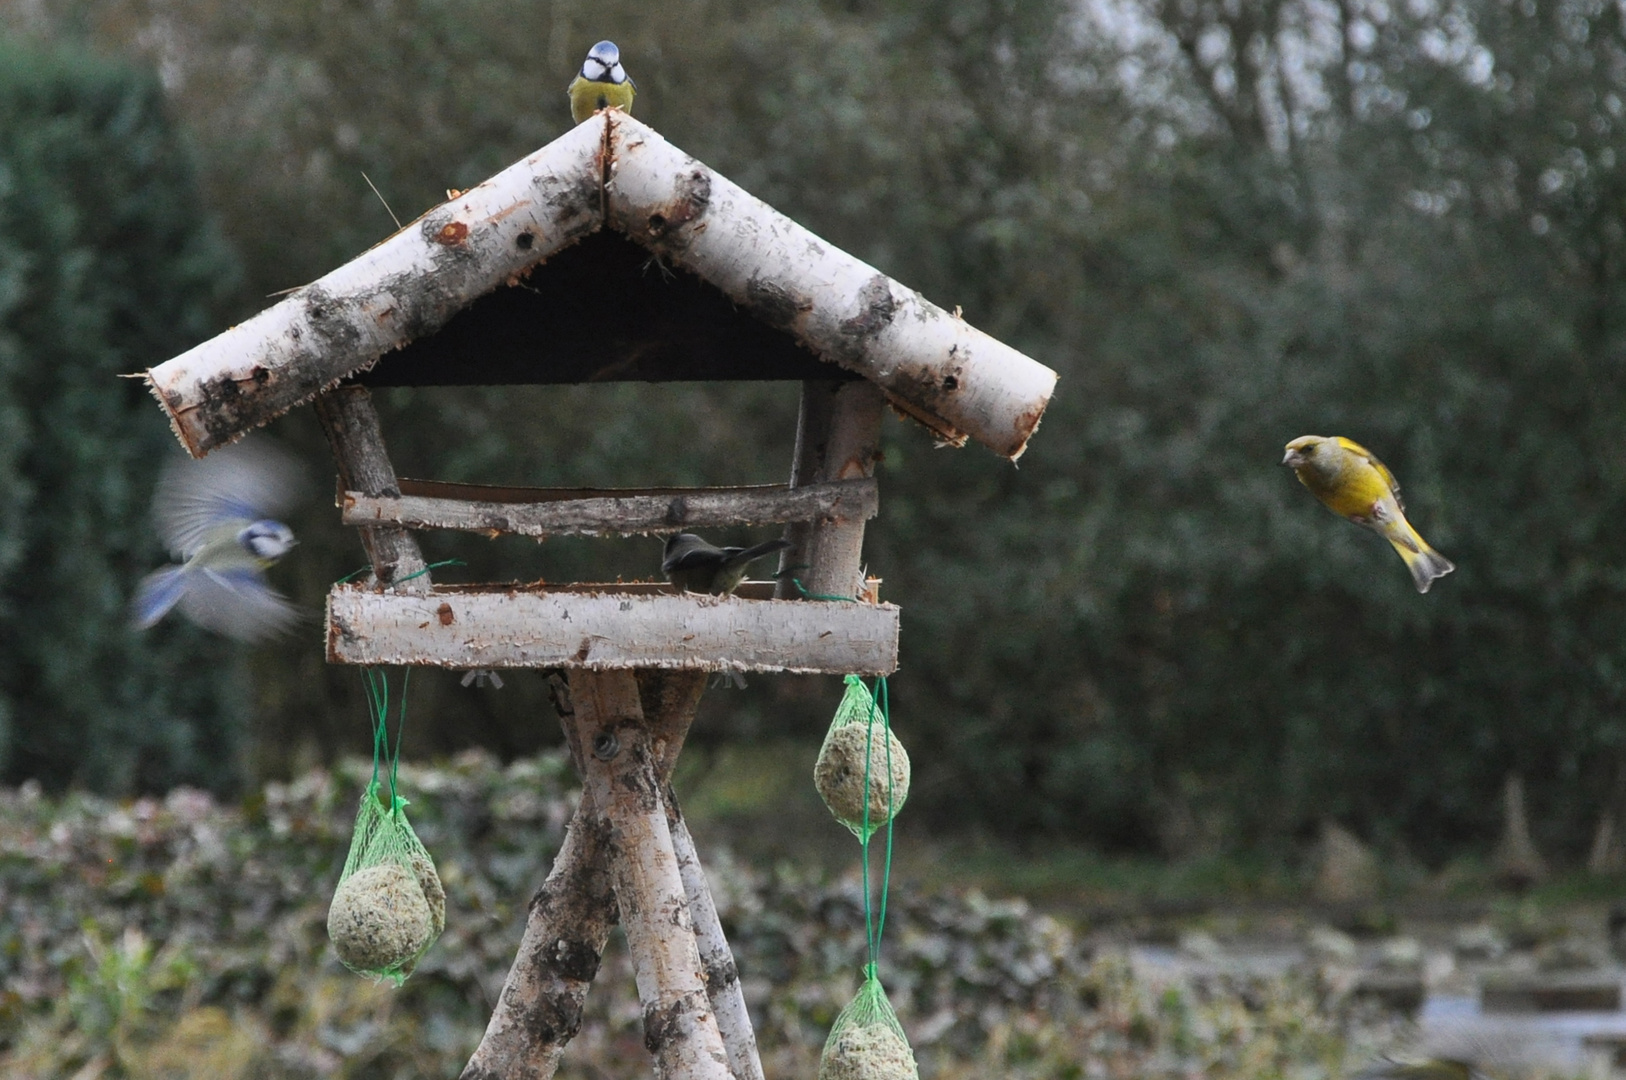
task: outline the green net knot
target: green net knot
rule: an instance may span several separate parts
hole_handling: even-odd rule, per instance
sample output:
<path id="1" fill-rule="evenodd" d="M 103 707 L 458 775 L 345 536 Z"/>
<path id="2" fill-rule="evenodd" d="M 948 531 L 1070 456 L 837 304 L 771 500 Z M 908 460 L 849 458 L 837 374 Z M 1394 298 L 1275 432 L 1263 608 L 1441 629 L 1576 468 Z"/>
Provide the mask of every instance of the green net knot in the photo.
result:
<path id="1" fill-rule="evenodd" d="M 869 689 L 857 675 L 848 675 L 844 696 L 828 729 L 815 765 L 814 783 L 833 816 L 863 842 L 900 811 L 908 795 L 911 773 L 907 752 L 890 729 L 885 710 L 879 709 Z"/>
<path id="2" fill-rule="evenodd" d="M 837 1017 L 822 1051 L 817 1080 L 918 1080 L 918 1072 L 912 1049 L 872 965 L 865 968 L 865 980 L 859 991 Z"/>
<path id="3" fill-rule="evenodd" d="M 361 798 L 348 856 L 328 914 L 328 932 L 341 962 L 353 972 L 388 979 L 399 987 L 445 928 L 445 894 L 431 856 L 415 834 L 403 810 L 408 800 L 388 792 L 376 778 L 368 785 Z"/>

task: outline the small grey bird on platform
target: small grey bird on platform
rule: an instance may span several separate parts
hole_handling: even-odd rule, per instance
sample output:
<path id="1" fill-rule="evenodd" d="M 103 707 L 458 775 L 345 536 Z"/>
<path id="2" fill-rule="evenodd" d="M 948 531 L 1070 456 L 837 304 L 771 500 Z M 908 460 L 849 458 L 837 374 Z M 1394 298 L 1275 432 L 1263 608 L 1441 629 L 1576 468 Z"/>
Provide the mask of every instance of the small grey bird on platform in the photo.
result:
<path id="1" fill-rule="evenodd" d="M 666 540 L 662 570 L 669 581 L 683 591 L 722 595 L 729 595 L 744 580 L 749 564 L 765 556 L 792 547 L 784 538 L 768 541 L 749 548 L 714 546 L 694 533 L 676 533 Z"/>

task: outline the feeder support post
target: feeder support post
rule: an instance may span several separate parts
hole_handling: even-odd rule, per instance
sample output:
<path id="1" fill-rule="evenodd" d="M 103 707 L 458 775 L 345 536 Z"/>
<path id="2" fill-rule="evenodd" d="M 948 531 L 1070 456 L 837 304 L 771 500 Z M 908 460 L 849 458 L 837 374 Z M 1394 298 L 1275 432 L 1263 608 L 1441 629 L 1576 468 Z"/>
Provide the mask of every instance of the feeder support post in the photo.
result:
<path id="1" fill-rule="evenodd" d="M 554 1075 L 567 1042 L 577 1034 L 582 1021 L 585 998 L 618 913 L 607 867 L 608 825 L 584 799 L 574 815 L 550 873 L 530 902 L 527 924 L 515 962 L 501 992 L 484 1037 L 458 1080 L 546 1080 Z"/>
<path id="2" fill-rule="evenodd" d="M 571 741 L 580 751 L 586 790 L 584 796 L 608 822 L 611 876 L 643 1009 L 645 1044 L 655 1059 L 657 1080 L 731 1080 L 727 1054 L 708 993 L 692 917 L 663 801 L 662 760 L 670 748 L 671 735 L 656 735 L 645 717 L 635 674 L 627 669 L 597 671 L 578 669 L 568 675 L 574 714 L 564 722 L 575 729 Z"/>
<path id="3" fill-rule="evenodd" d="M 338 463 L 341 491 L 359 491 L 369 495 L 399 497 L 400 489 L 383 441 L 379 421 L 367 388 L 345 384 L 318 396 L 312 404 Z M 361 538 L 372 565 L 375 584 L 386 587 L 410 577 L 402 587 L 406 591 L 428 593 L 431 584 L 418 543 L 409 530 L 396 526 L 361 527 Z"/>
<path id="4" fill-rule="evenodd" d="M 803 383 L 794 460 L 790 483 L 794 487 L 872 476 L 880 455 L 880 428 L 886 400 L 880 388 L 868 380 L 852 381 L 809 380 Z M 810 594 L 855 597 L 859 590 L 865 520 L 861 517 L 835 517 L 788 525 L 784 537 L 794 545 L 783 554 L 776 598 L 793 598 L 799 595 L 790 577 L 797 577 Z"/>
<path id="5" fill-rule="evenodd" d="M 719 915 L 692 837 L 687 827 L 670 780 L 676 761 L 709 677 L 706 672 L 647 668 L 637 670 L 638 688 L 658 759 L 657 771 L 667 820 L 694 927 L 706 989 L 726 1051 L 728 1068 L 733 1080 L 764 1080 L 763 1068 L 735 962 L 721 926 Z"/>

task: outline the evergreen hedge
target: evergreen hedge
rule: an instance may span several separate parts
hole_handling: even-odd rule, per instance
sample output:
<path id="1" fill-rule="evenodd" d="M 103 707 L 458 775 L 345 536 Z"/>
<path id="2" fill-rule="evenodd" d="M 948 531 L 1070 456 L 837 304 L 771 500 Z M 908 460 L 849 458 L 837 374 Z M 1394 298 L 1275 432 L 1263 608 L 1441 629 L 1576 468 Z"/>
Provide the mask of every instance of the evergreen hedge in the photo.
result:
<path id="1" fill-rule="evenodd" d="M 124 608 L 137 577 L 162 558 L 148 519 L 151 484 L 165 456 L 180 453 L 140 381 L 119 379 L 183 350 L 213 331 L 218 299 L 237 277 L 236 264 L 204 213 L 187 150 L 166 112 L 162 90 L 155 76 L 78 53 L 0 48 L 0 776 L 118 790 L 188 783 L 227 788 L 237 780 L 243 701 L 230 650 L 189 627 L 167 624 L 144 636 L 128 628 Z"/>

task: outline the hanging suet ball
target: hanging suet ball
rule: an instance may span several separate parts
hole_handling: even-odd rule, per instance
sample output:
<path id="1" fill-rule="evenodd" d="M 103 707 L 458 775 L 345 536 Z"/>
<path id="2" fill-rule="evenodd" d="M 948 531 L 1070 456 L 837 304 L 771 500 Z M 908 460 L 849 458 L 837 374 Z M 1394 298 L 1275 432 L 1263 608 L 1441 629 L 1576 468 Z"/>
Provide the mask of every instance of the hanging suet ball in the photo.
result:
<path id="1" fill-rule="evenodd" d="M 821 1054 L 816 1080 L 918 1080 L 918 1069 L 911 1047 L 872 965 L 866 968 L 865 983 L 836 1018 Z"/>
<path id="2" fill-rule="evenodd" d="M 829 731 L 815 764 L 814 784 L 834 817 L 851 828 L 860 829 L 865 825 L 865 804 L 866 752 L 869 790 L 868 825 L 872 830 L 895 817 L 907 798 L 911 779 L 911 767 L 905 747 L 878 719 L 873 725 L 855 721 Z"/>
<path id="3" fill-rule="evenodd" d="M 354 970 L 371 972 L 389 970 L 417 956 L 434 936 L 434 916 L 418 874 L 398 862 L 384 862 L 359 871 L 342 881 L 333 895 L 327 922 L 328 933 L 342 962 Z M 444 897 L 441 893 L 441 922 L 444 918 Z"/>
<path id="4" fill-rule="evenodd" d="M 817 1075 L 818 1080 L 918 1080 L 918 1071 L 912 1050 L 906 1039 L 886 1025 L 850 1027 L 831 1038 L 823 1051 Z"/>

